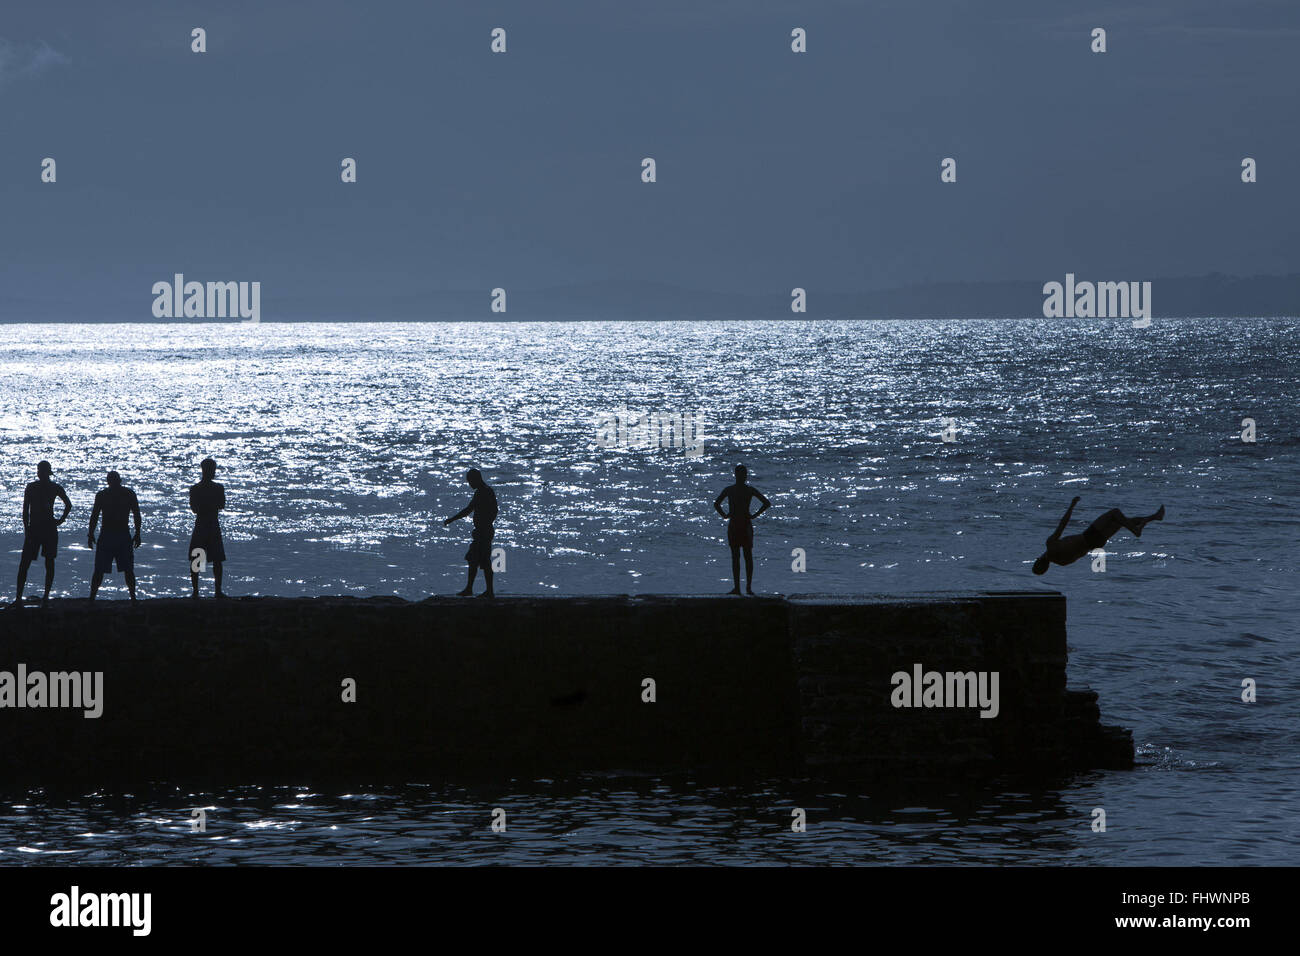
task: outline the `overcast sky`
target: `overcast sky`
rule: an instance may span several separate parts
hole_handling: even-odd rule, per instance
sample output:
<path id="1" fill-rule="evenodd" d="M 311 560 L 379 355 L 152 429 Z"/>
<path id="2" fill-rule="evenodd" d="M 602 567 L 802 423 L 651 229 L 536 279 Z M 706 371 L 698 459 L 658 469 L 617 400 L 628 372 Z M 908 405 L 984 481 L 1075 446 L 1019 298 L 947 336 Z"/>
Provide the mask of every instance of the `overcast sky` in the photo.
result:
<path id="1" fill-rule="evenodd" d="M 721 291 L 873 289 L 929 280 L 1061 279 L 1066 271 L 1101 279 L 1297 272 L 1300 261 L 1300 4 L 1292 0 L 1151 0 L 1116 3 L 1044 0 L 862 2 L 749 0 L 365 2 L 66 2 L 13 2 L 0 15 L 0 314 L 17 319 L 25 301 L 58 300 L 74 311 L 149 314 L 151 284 L 182 271 L 189 280 L 261 280 L 264 315 L 277 299 L 360 300 L 446 289 L 535 288 L 614 279 L 646 279 Z M 340 159 L 356 157 L 359 182 L 340 183 Z M 957 159 L 958 183 L 940 183 L 940 159 Z M 808 53 L 790 52 L 791 28 L 807 28 Z M 1258 184 L 1239 181 L 1244 156 L 1258 160 Z M 490 53 L 490 30 L 506 28 L 508 53 Z M 191 53 L 191 28 L 206 28 L 208 53 Z M 57 184 L 39 182 L 43 157 L 57 160 Z M 656 158 L 658 183 L 641 183 L 641 159 Z M 1092 28 L 1106 28 L 1108 53 L 1090 52 Z"/>

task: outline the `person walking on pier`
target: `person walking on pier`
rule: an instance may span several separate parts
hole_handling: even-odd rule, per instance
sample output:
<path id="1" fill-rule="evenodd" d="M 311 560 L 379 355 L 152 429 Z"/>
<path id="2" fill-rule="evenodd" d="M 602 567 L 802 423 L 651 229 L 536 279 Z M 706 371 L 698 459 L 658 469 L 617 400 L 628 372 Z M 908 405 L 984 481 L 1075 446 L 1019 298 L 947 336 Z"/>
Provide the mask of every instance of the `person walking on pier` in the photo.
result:
<path id="1" fill-rule="evenodd" d="M 22 509 L 22 520 L 25 534 L 17 580 L 17 593 L 14 605 L 21 605 L 29 566 L 39 554 L 44 553 L 46 571 L 42 604 L 47 605 L 54 575 L 58 541 L 57 527 L 65 521 L 71 510 L 70 500 L 62 487 L 51 480 L 52 468 L 49 462 L 42 460 L 37 465 L 37 480 L 26 485 Z M 64 507 L 61 516 L 56 519 L 53 513 L 55 499 L 62 500 Z"/>
<path id="2" fill-rule="evenodd" d="M 1081 499 L 1077 495 L 1073 499 L 1055 531 L 1046 541 L 1046 551 L 1035 560 L 1031 570 L 1037 575 L 1045 574 L 1051 564 L 1068 565 L 1094 550 L 1103 548 L 1108 540 L 1121 529 L 1126 529 L 1139 538 L 1145 526 L 1149 522 L 1163 520 L 1165 513 L 1163 505 L 1154 513 L 1145 517 L 1129 518 L 1119 509 L 1111 509 L 1099 517 L 1080 534 L 1061 537 L 1070 520 L 1074 507 Z"/>
<path id="3" fill-rule="evenodd" d="M 89 547 L 95 550 L 94 570 L 91 582 L 90 599 L 94 600 L 106 573 L 111 573 L 115 562 L 119 572 L 123 573 L 131 601 L 136 601 L 136 579 L 133 566 L 133 551 L 140 546 L 141 517 L 137 496 L 131 488 L 122 485 L 120 475 L 115 471 L 109 471 L 106 477 L 108 486 L 97 493 L 90 518 L 87 542 Z M 102 525 L 99 540 L 96 547 L 95 530 L 102 517 Z M 134 536 L 129 530 L 128 517 L 134 520 Z"/>
<path id="4" fill-rule="evenodd" d="M 223 485 L 214 481 L 217 465 L 213 459 L 205 458 L 201 463 L 202 480 L 191 486 L 189 492 L 190 507 L 196 518 L 190 542 L 189 558 L 191 571 L 192 597 L 196 600 L 199 596 L 199 573 L 207 564 L 212 566 L 216 598 L 226 597 L 222 590 L 223 564 L 226 558 L 218 513 L 225 508 L 226 499 Z"/>
<path id="5" fill-rule="evenodd" d="M 480 597 L 493 598 L 493 572 L 491 566 L 491 545 L 494 533 L 493 523 L 498 515 L 497 499 L 494 491 L 484 480 L 479 470 L 471 468 L 466 475 L 466 481 L 475 492 L 468 505 L 455 515 L 444 520 L 443 525 L 447 526 L 461 518 L 473 515 L 473 531 L 471 544 L 465 556 L 468 566 L 468 578 L 466 587 L 457 596 L 472 596 L 477 570 L 482 567 L 486 588 Z"/>
<path id="6" fill-rule="evenodd" d="M 752 554 L 754 533 L 752 521 L 770 507 L 771 502 L 756 489 L 747 484 L 747 467 L 738 464 L 734 470 L 736 483 L 724 489 L 714 501 L 713 506 L 722 517 L 728 520 L 727 539 L 730 547 L 734 586 L 729 594 L 740 595 L 739 558 L 743 549 L 746 571 L 746 592 L 752 596 L 753 558 Z M 751 515 L 749 509 L 751 501 L 756 498 L 761 504 L 759 510 Z M 724 500 L 729 501 L 729 511 L 723 511 L 721 505 Z"/>

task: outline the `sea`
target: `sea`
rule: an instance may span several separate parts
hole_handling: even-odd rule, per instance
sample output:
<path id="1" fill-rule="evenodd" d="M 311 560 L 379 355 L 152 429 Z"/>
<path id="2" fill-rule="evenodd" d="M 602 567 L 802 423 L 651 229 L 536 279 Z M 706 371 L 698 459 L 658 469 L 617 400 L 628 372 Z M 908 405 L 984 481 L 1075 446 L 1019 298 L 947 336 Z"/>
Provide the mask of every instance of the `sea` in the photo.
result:
<path id="1" fill-rule="evenodd" d="M 188 594 L 188 490 L 209 455 L 225 488 L 226 589 L 233 595 L 448 595 L 463 587 L 467 524 L 441 524 L 470 501 L 464 472 L 476 466 L 498 493 L 501 594 L 718 594 L 732 587 L 724 525 L 711 506 L 740 463 L 773 507 L 756 522 L 756 592 L 929 594 L 955 590 L 1057 589 L 1068 597 L 1069 680 L 1098 690 L 1104 722 L 1133 728 L 1139 766 L 1036 783 L 1000 780 L 974 786 L 853 785 L 820 779 L 709 780 L 694 773 L 411 782 L 408 786 L 323 791 L 297 779 L 194 793 L 163 779 L 128 793 L 0 789 L 0 865 L 104 864 L 736 864 L 1239 865 L 1300 863 L 1300 569 L 1296 471 L 1300 458 L 1300 319 L 1155 318 L 1146 329 L 1126 320 L 802 321 L 0 324 L 0 592 L 10 598 L 21 546 L 21 496 L 40 459 L 49 459 L 74 508 L 62 530 L 54 600 L 85 598 L 93 561 L 84 539 L 92 498 L 112 468 L 138 493 L 144 520 L 136 566 L 142 598 Z M 1111 507 L 1142 516 L 1165 506 L 1165 521 L 1110 540 L 1103 570 L 1090 558 L 1035 578 L 1030 566 L 1075 495 L 1074 532 Z M 39 595 L 44 571 L 37 561 L 26 594 Z M 100 598 L 126 599 L 117 575 Z M 506 830 L 493 830 L 493 809 L 506 810 Z M 791 829 L 796 807 L 806 813 L 806 831 Z"/>

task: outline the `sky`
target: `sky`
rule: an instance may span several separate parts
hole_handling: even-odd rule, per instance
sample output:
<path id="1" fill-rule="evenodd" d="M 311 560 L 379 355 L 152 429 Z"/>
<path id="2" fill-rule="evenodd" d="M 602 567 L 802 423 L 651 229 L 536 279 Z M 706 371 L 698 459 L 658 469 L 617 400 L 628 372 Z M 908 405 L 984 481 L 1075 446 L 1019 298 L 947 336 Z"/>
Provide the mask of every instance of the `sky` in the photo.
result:
<path id="1" fill-rule="evenodd" d="M 1119 3 L 1043 0 L 861 2 L 752 0 L 367 2 L 71 2 L 7 3 L 0 13 L 0 317 L 149 318 L 158 280 L 261 281 L 263 317 L 282 305 L 343 304 L 376 319 L 387 301 L 471 289 L 545 289 L 615 280 L 651 281 L 729 293 L 872 290 L 933 281 L 1061 280 L 1066 272 L 1116 281 L 1219 272 L 1242 275 L 1295 273 L 1300 259 L 1300 5 L 1291 0 L 1143 0 Z M 357 183 L 340 182 L 342 158 L 357 159 Z M 1258 183 L 1241 183 L 1241 160 L 1258 161 Z M 957 183 L 939 181 L 944 157 L 957 159 Z M 1107 30 L 1107 53 L 1091 52 L 1093 27 Z M 191 52 L 192 28 L 206 29 L 207 53 Z M 790 51 L 793 28 L 807 30 L 807 53 Z M 506 29 L 507 53 L 490 52 L 494 27 Z M 56 159 L 57 182 L 40 182 L 44 157 Z M 641 182 L 642 158 L 655 158 L 657 182 Z"/>

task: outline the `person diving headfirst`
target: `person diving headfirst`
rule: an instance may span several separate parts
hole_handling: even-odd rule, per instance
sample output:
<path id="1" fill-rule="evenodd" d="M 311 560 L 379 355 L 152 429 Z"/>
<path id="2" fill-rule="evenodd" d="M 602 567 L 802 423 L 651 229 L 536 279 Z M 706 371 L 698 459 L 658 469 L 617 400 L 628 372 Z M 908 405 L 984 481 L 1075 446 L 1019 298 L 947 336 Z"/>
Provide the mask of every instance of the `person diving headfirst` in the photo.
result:
<path id="1" fill-rule="evenodd" d="M 1126 529 L 1139 538 L 1148 522 L 1164 520 L 1165 511 L 1162 504 L 1156 513 L 1145 517 L 1129 518 L 1119 509 L 1111 509 L 1099 517 L 1080 534 L 1061 536 L 1070 521 L 1074 507 L 1081 499 L 1075 496 L 1053 534 L 1046 541 L 1046 550 L 1035 561 L 1031 569 L 1037 575 L 1043 575 L 1053 563 L 1062 566 L 1071 564 L 1090 552 L 1103 547 L 1112 536 L 1122 529 Z"/>

